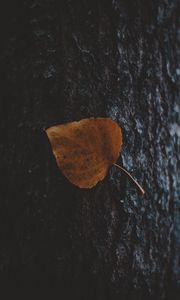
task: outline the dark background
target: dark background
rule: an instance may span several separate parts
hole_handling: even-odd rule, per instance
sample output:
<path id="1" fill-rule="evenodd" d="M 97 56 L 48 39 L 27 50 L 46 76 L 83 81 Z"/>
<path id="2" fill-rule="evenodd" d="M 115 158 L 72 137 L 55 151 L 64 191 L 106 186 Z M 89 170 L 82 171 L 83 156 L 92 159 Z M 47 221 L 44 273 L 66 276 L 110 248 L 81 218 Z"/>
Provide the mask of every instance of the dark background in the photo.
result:
<path id="1" fill-rule="evenodd" d="M 43 299 L 46 295 L 50 299 L 108 300 L 125 299 L 139 300 L 150 299 L 177 299 L 180 291 L 180 187 L 178 183 L 179 162 L 178 157 L 180 129 L 178 121 L 179 111 L 179 80 L 180 74 L 178 22 L 180 7 L 178 0 L 133 0 L 102 0 L 96 1 L 50 0 L 12 1 L 6 0 L 0 8 L 0 167 L 1 172 L 0 189 L 0 299 L 12 299 L 11 293 L 24 299 Z M 123 130 L 123 149 L 119 161 L 133 174 L 146 190 L 146 196 L 140 197 L 132 185 L 119 171 L 112 168 L 105 180 L 90 190 L 82 190 L 74 187 L 65 179 L 57 167 L 44 129 L 53 125 L 92 116 L 106 116 L 116 120 Z"/>

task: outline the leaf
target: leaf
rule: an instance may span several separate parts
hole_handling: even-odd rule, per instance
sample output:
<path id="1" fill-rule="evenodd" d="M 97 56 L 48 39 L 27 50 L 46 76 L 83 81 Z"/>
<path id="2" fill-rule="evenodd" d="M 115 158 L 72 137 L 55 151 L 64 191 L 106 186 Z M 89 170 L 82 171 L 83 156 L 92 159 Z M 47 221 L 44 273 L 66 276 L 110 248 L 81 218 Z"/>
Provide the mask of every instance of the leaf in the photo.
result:
<path id="1" fill-rule="evenodd" d="M 73 122 L 59 125 L 48 128 L 46 132 L 50 141 L 55 158 L 58 166 L 69 181 L 80 188 L 90 188 L 94 186 L 106 176 L 109 169 L 118 159 L 122 143 L 122 136 L 121 129 L 117 123 L 109 118 L 90 118 L 86 119 L 83 119 L 77 122 Z"/>

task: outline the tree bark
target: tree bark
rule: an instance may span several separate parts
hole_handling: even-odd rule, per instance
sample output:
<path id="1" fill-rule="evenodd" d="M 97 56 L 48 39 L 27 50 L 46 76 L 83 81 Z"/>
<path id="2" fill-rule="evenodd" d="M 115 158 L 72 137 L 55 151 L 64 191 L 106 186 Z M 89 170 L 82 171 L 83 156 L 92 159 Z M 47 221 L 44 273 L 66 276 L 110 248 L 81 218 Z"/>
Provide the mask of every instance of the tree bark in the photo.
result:
<path id="1" fill-rule="evenodd" d="M 0 251 L 0 281 L 8 296 L 11 291 L 33 299 L 37 295 L 41 297 L 49 295 L 50 299 L 68 299 L 101 300 L 132 299 L 136 300 L 153 299 L 177 299 L 180 291 L 180 185 L 178 184 L 180 131 L 179 122 L 179 88 L 180 76 L 178 14 L 180 7 L 178 0 L 134 0 L 98 0 L 61 0 L 26 0 L 12 5 L 8 0 L 1 11 L 1 40 L 0 53 L 1 93 L 2 105 L 0 113 L 1 140 L 0 145 L 1 168 Z M 142 185 L 147 193 L 142 198 L 133 186 L 118 169 L 112 166 L 106 179 L 90 190 L 78 189 L 68 182 L 57 167 L 44 129 L 52 125 L 97 116 L 112 117 L 123 129 L 123 146 L 119 161 Z"/>

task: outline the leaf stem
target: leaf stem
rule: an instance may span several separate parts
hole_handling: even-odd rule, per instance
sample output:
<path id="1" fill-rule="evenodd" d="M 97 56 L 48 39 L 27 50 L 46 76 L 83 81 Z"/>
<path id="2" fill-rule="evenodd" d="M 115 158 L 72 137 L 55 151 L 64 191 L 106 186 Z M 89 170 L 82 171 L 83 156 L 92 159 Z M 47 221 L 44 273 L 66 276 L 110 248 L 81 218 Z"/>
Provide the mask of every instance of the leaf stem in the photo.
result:
<path id="1" fill-rule="evenodd" d="M 136 188 L 138 188 L 142 195 L 146 194 L 145 193 L 144 189 L 140 186 L 140 185 L 132 176 L 126 169 L 115 163 L 113 165 L 117 167 L 122 171 L 131 179 L 134 184 L 135 184 Z"/>

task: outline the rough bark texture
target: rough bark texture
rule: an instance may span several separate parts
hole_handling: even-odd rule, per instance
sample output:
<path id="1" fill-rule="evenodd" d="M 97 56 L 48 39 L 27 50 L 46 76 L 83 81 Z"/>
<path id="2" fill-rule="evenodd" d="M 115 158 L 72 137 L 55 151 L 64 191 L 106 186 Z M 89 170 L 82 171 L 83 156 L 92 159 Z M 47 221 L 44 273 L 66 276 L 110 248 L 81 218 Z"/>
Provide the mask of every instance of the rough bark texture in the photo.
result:
<path id="1" fill-rule="evenodd" d="M 111 0 L 87 1 L 26 0 L 18 3 L 7 1 L 1 12 L 1 40 L 0 53 L 1 95 L 0 126 L 1 130 L 0 149 L 1 166 L 0 227 L 0 281 L 6 291 L 7 299 L 10 292 L 21 294 L 27 299 L 42 299 L 45 294 L 50 299 L 82 299 L 86 300 L 133 299 L 177 299 L 180 283 L 180 212 L 178 176 L 179 168 L 178 154 L 180 130 L 178 123 L 179 107 L 178 103 L 180 74 L 179 53 L 178 18 L 179 0 L 159 0 Z M 108 177 L 91 190 L 82 190 L 74 187 L 65 179 L 57 167 L 46 135 L 43 129 L 55 124 L 92 116 L 108 116 L 117 121 L 123 129 L 123 149 L 120 161 L 142 184 L 147 194 L 141 198 L 127 179 L 114 168 L 111 169 Z"/>

